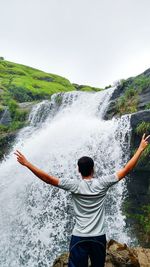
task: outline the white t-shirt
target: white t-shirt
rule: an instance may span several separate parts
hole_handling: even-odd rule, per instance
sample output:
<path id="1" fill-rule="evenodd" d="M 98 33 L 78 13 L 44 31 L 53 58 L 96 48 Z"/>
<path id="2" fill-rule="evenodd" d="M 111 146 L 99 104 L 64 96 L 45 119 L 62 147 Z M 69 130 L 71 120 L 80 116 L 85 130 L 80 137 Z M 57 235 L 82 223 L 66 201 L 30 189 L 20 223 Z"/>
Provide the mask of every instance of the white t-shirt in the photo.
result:
<path id="1" fill-rule="evenodd" d="M 116 173 L 114 174 L 98 178 L 93 178 L 89 180 L 83 179 L 82 180 L 72 179 L 70 180 L 61 178 L 59 181 L 58 187 L 63 189 L 72 193 L 72 197 L 73 205 L 75 213 L 76 221 L 72 234 L 76 236 L 97 236 L 105 234 L 104 224 L 105 216 L 105 207 L 104 203 L 105 201 L 106 193 L 110 186 L 111 186 L 118 182 L 119 180 Z"/>

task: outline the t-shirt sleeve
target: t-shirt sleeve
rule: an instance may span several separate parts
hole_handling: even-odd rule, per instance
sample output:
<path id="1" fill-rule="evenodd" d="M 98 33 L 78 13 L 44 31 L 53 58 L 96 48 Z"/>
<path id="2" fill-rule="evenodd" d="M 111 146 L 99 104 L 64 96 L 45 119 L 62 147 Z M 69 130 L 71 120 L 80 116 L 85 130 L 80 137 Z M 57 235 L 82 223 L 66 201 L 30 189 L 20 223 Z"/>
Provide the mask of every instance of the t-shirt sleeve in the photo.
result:
<path id="1" fill-rule="evenodd" d="M 60 178 L 59 181 L 58 187 L 67 191 L 74 193 L 77 191 L 78 185 L 77 180 L 71 179 Z"/>
<path id="2" fill-rule="evenodd" d="M 110 175 L 103 176 L 99 178 L 101 180 L 99 180 L 102 185 L 107 189 L 109 189 L 109 187 L 110 187 L 118 182 L 119 182 L 119 181 L 118 177 L 116 173 L 114 173 Z"/>

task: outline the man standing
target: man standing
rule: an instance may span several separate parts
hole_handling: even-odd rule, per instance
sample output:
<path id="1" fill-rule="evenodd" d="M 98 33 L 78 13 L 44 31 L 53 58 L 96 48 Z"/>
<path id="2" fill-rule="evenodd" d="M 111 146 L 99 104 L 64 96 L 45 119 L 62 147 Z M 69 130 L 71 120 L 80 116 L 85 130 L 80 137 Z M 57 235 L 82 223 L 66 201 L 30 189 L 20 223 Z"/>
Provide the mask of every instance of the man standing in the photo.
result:
<path id="1" fill-rule="evenodd" d="M 69 263 L 68 267 L 88 267 L 88 258 L 90 257 L 92 267 L 103 267 L 105 262 L 106 248 L 106 238 L 104 226 L 105 214 L 105 206 L 106 192 L 111 186 L 115 184 L 129 173 L 133 169 L 145 148 L 147 147 L 148 143 L 148 139 L 150 136 L 145 137 L 145 134 L 144 134 L 140 143 L 139 147 L 134 155 L 125 166 L 120 170 L 110 175 L 102 177 L 97 178 L 93 178 L 94 170 L 94 164 L 93 160 L 89 157 L 83 157 L 78 160 L 78 169 L 80 173 L 82 178 L 81 180 L 75 179 L 70 180 L 61 178 L 61 179 L 55 177 L 50 175 L 39 169 L 30 163 L 25 157 L 22 153 L 17 150 L 15 154 L 19 163 L 23 165 L 33 172 L 36 176 L 45 182 L 52 185 L 68 191 L 72 193 L 72 200 L 75 213 L 76 223 L 72 235 L 70 245 Z"/>

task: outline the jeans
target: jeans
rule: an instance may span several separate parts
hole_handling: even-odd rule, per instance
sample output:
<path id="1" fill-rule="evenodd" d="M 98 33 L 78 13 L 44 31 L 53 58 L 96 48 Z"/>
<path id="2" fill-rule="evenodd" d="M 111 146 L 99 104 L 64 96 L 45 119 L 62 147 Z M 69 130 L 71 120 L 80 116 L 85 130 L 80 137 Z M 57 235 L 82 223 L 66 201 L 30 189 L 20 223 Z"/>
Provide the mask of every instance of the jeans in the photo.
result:
<path id="1" fill-rule="evenodd" d="M 104 267 L 105 262 L 106 250 L 106 236 L 104 235 L 92 237 L 85 237 L 73 236 L 72 234 L 70 245 L 69 252 L 69 258 L 68 267 L 88 267 L 88 258 L 90 258 L 91 262 L 91 267 Z"/>

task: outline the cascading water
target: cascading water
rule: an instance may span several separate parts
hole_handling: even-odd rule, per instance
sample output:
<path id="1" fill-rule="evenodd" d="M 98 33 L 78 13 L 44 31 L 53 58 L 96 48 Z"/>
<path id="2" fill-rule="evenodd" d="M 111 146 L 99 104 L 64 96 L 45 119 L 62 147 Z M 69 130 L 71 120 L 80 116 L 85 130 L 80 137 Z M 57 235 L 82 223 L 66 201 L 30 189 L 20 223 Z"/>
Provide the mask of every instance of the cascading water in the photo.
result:
<path id="1" fill-rule="evenodd" d="M 79 174 L 77 170 L 77 159 L 84 155 L 91 156 L 95 162 L 95 176 L 106 175 L 115 172 L 126 163 L 128 159 L 130 138 L 130 116 L 124 116 L 120 119 L 114 119 L 107 121 L 103 121 L 103 116 L 107 108 L 109 100 L 114 88 L 96 93 L 73 92 L 62 94 L 54 95 L 51 101 L 44 101 L 35 106 L 29 118 L 30 122 L 29 126 L 20 131 L 17 138 L 12 151 L 1 164 L 0 169 L 1 176 L 0 183 L 0 214 L 1 218 L 0 223 L 0 266 L 5 267 L 50 267 L 56 256 L 68 249 L 68 244 L 71 232 L 74 222 L 72 218 L 72 209 L 70 195 L 66 192 L 62 190 L 46 184 L 37 178 L 29 171 L 18 163 L 13 153 L 17 149 L 26 155 L 29 161 L 47 172 L 59 177 L 64 177 L 70 179 L 79 178 Z M 109 190 L 106 206 L 107 239 L 112 238 L 130 244 L 130 238 L 126 232 L 125 227 L 125 221 L 121 211 L 122 196 L 125 190 L 124 180 Z"/>

